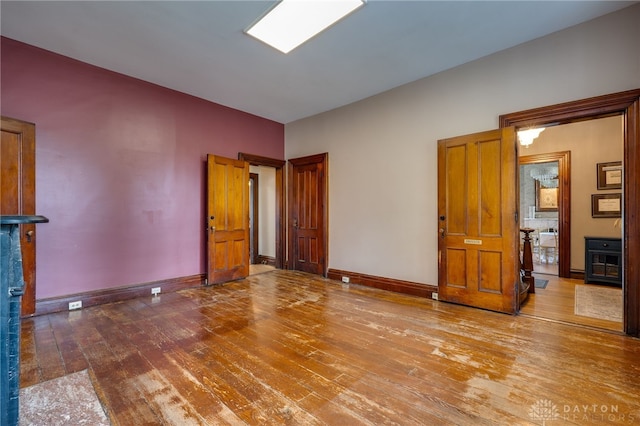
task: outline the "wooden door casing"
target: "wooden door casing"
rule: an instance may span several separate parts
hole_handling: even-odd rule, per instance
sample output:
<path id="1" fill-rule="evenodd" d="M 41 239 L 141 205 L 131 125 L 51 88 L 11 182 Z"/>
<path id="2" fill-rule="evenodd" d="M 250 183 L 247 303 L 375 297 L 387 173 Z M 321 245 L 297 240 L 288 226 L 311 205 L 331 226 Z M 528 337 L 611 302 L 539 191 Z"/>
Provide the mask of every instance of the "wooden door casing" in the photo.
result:
<path id="1" fill-rule="evenodd" d="M 238 153 L 238 160 L 247 161 L 250 165 L 259 166 L 270 167 L 275 169 L 275 215 L 276 219 L 275 228 L 275 264 L 276 268 L 281 269 L 286 268 L 285 261 L 285 241 L 286 239 L 284 221 L 285 208 L 284 195 L 285 191 L 284 184 L 284 171 L 285 161 L 246 153 Z"/>
<path id="2" fill-rule="evenodd" d="M 519 165 L 553 162 L 558 162 L 558 178 L 559 182 L 558 189 L 558 226 L 557 230 L 559 259 L 558 264 L 558 277 L 571 278 L 570 264 L 571 254 L 571 157 L 570 150 L 569 151 L 555 152 L 525 156 L 520 156 L 518 160 Z"/>
<path id="3" fill-rule="evenodd" d="M 6 117 L 1 118 L 1 137 L 0 160 L 1 177 L 0 182 L 0 214 L 7 215 L 35 215 L 35 124 Z M 22 224 L 20 228 L 22 260 L 25 286 L 21 304 L 21 316 L 27 316 L 35 314 L 36 288 L 36 224 Z"/>
<path id="4" fill-rule="evenodd" d="M 640 186 L 636 184 L 640 181 L 640 88 L 590 98 L 505 114 L 499 117 L 500 127 L 535 127 L 603 117 L 608 115 L 621 114 L 624 118 L 623 202 L 623 258 L 624 332 L 630 335 L 640 336 L 640 266 L 636 260 L 640 257 L 640 211 Z"/>
<path id="5" fill-rule="evenodd" d="M 517 210 L 516 171 L 516 161 L 515 130 L 512 128 L 485 132 L 438 141 L 439 288 L 438 293 L 441 300 L 507 313 L 515 313 L 517 309 L 517 296 L 516 287 L 519 279 Z"/>
<path id="6" fill-rule="evenodd" d="M 291 269 L 298 270 L 320 275 L 326 276 L 327 270 L 327 163 L 328 154 L 324 153 L 302 158 L 290 159 L 289 188 L 289 243 L 290 247 L 289 252 Z"/>
<path id="7" fill-rule="evenodd" d="M 208 178 L 207 201 L 207 239 L 208 243 L 207 266 L 207 279 L 209 284 L 215 284 L 247 277 L 249 272 L 249 167 L 247 162 L 222 157 L 209 154 L 207 158 Z"/>

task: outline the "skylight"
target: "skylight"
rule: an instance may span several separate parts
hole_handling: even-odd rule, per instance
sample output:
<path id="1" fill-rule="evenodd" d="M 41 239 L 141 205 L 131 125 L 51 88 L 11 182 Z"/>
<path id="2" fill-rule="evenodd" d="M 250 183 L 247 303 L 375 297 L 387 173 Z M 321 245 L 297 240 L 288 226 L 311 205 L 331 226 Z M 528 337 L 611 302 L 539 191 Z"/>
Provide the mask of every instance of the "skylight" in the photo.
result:
<path id="1" fill-rule="evenodd" d="M 263 17 L 247 30 L 248 34 L 286 54 L 363 5 L 365 0 L 282 0 Z"/>

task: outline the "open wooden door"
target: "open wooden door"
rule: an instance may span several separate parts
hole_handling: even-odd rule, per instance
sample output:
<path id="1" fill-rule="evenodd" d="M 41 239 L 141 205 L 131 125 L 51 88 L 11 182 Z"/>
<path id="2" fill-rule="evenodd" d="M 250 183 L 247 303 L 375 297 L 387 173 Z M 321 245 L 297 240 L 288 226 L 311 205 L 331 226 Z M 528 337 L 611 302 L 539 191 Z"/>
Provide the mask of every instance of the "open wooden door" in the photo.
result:
<path id="1" fill-rule="evenodd" d="M 518 252 L 519 232 L 516 182 L 517 152 L 514 127 L 442 140 L 438 142 L 439 289 L 439 300 L 508 313 L 515 313 L 517 309 L 517 288 L 519 277 L 519 265 Z"/>
<path id="2" fill-rule="evenodd" d="M 0 185 L 0 215 L 35 215 L 35 124 L 29 123 L 5 117 L 1 119 L 0 168 L 1 172 Z M 20 228 L 22 259 L 25 286 L 21 304 L 21 316 L 27 316 L 35 314 L 36 292 L 36 224 L 22 224 Z"/>
<path id="3" fill-rule="evenodd" d="M 208 243 L 207 274 L 208 284 L 214 284 L 243 278 L 249 275 L 249 164 L 240 160 L 230 159 L 209 154 L 207 158 L 208 168 L 207 211 L 207 239 Z"/>
<path id="4" fill-rule="evenodd" d="M 289 254 L 291 261 L 291 269 L 326 276 L 327 266 L 327 221 L 328 217 L 327 208 L 327 153 L 289 160 L 291 165 L 289 176 L 289 233 L 290 237 Z"/>

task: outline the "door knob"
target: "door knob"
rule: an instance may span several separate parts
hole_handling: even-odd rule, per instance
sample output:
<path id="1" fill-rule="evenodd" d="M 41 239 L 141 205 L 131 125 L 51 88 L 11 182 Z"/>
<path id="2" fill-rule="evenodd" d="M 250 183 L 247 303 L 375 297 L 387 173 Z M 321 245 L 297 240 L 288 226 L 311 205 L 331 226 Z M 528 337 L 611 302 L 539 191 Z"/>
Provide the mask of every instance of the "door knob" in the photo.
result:
<path id="1" fill-rule="evenodd" d="M 33 230 L 30 230 L 25 233 L 27 242 L 32 242 L 32 239 L 34 232 Z"/>

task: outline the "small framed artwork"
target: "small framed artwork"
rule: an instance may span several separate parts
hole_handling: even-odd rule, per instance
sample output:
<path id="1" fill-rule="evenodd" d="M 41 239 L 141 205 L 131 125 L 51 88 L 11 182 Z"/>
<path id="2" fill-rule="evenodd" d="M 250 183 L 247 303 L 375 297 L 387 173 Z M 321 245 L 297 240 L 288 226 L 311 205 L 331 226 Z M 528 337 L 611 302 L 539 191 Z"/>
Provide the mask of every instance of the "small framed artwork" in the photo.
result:
<path id="1" fill-rule="evenodd" d="M 622 189 L 622 164 L 621 160 L 616 162 L 597 163 L 597 190 L 618 189 Z"/>
<path id="2" fill-rule="evenodd" d="M 556 182 L 555 186 L 549 187 L 545 186 L 544 184 L 537 180 L 535 181 L 536 203 L 536 212 L 551 212 L 558 211 L 558 194 L 557 179 L 554 181 Z"/>
<path id="3" fill-rule="evenodd" d="M 622 202 L 621 193 L 614 193 L 612 194 L 592 194 L 592 217 L 597 218 L 617 218 L 621 217 L 621 208 Z"/>

